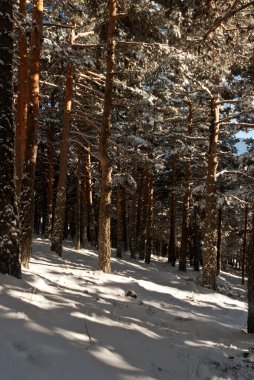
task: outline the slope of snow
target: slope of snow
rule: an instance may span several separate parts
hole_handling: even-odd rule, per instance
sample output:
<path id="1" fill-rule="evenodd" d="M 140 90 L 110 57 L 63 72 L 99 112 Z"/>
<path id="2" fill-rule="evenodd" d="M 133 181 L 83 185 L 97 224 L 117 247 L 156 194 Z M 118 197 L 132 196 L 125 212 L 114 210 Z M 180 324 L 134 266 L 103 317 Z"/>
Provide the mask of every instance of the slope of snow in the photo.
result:
<path id="1" fill-rule="evenodd" d="M 223 272 L 220 280 L 221 288 L 228 286 L 237 290 L 231 297 L 202 288 L 198 284 L 200 274 L 189 271 L 184 275 L 168 265 L 164 259 L 153 258 L 153 262 L 149 266 L 137 260 L 131 260 L 126 256 L 123 260 L 112 259 L 113 273 L 110 275 L 97 271 L 97 254 L 91 250 L 74 251 L 69 244 L 64 247 L 63 259 L 50 252 L 48 241 L 37 238 L 34 243 L 34 251 L 29 270 L 23 269 L 23 278 L 19 280 L 6 275 L 0 275 L 1 300 L 0 305 L 0 380 L 7 380 L 141 380 L 215 380 L 223 379 L 231 380 L 254 379 L 254 334 L 246 334 L 246 315 L 245 289 L 241 284 L 239 276 Z"/>

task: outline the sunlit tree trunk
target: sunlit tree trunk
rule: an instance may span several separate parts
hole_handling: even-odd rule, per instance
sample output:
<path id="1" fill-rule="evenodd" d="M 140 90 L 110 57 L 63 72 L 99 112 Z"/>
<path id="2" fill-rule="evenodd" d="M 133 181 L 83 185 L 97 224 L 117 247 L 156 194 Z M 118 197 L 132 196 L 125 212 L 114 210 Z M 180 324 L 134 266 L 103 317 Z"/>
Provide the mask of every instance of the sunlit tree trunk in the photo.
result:
<path id="1" fill-rule="evenodd" d="M 27 118 L 28 99 L 29 81 L 29 67 L 28 58 L 27 43 L 27 39 L 25 31 L 25 23 L 27 4 L 27 0 L 19 0 L 19 11 L 18 15 L 19 27 L 19 60 L 17 97 L 16 120 L 16 188 L 18 196 L 21 190 L 21 185 L 23 170 L 25 151 L 26 138 Z"/>
<path id="2" fill-rule="evenodd" d="M 206 184 L 206 198 L 204 230 L 203 259 L 203 286 L 206 287 L 215 289 L 216 285 L 217 261 L 217 223 L 216 212 L 217 214 L 216 205 L 216 176 L 218 160 L 217 159 L 217 149 L 219 130 L 219 107 L 216 103 L 217 99 L 216 97 L 211 100 L 211 113 L 210 136 L 209 143 L 208 164 Z"/>
<path id="3" fill-rule="evenodd" d="M 62 133 L 60 153 L 59 164 L 59 174 L 57 195 L 56 202 L 54 218 L 54 223 L 51 242 L 52 241 L 51 250 L 56 252 L 60 257 L 62 254 L 62 244 L 64 228 L 66 201 L 67 170 L 68 162 L 69 143 L 69 139 L 71 124 L 71 111 L 72 105 L 73 83 L 73 68 L 72 64 L 68 64 L 67 70 L 66 81 L 65 97 L 63 110 L 64 110 Z"/>
<path id="4" fill-rule="evenodd" d="M 106 80 L 104 100 L 103 121 L 101 129 L 99 147 L 99 158 L 101 169 L 101 187 L 100 198 L 99 221 L 99 234 L 98 243 L 99 247 L 98 254 L 98 268 L 109 274 L 111 270 L 110 258 L 111 256 L 110 228 L 110 215 L 111 203 L 112 181 L 112 171 L 111 160 L 108 154 L 109 140 L 111 125 L 112 101 L 114 69 L 115 49 L 115 42 L 114 37 L 116 26 L 116 10 L 117 12 L 116 0 L 109 0 L 109 21 L 107 41 L 107 51 L 106 74 Z"/>
<path id="5" fill-rule="evenodd" d="M 92 246 L 96 246 L 97 243 L 96 238 L 95 217 L 93 200 L 92 181 L 92 168 L 90 148 L 88 145 L 85 154 L 85 177 L 84 182 L 85 180 L 84 189 L 85 193 L 84 218 L 84 229 L 86 223 L 86 232 L 84 231 L 84 235 L 85 233 L 87 234 L 87 229 L 89 232 L 89 236 L 87 236 L 87 240 L 89 238 Z M 85 243 L 86 241 L 86 237 L 84 241 Z"/>
<path id="6" fill-rule="evenodd" d="M 29 101 L 27 121 L 26 146 L 21 192 L 20 203 L 21 239 L 21 261 L 24 266 L 28 267 L 32 248 L 32 244 L 34 217 L 34 194 L 35 172 L 35 168 L 37 157 L 37 140 L 39 125 L 39 85 L 40 63 L 40 58 L 42 35 L 43 1 L 44 0 L 34 0 L 32 28 L 30 47 L 30 57 L 29 88 Z"/>
<path id="7" fill-rule="evenodd" d="M 13 96 L 14 92 L 13 83 L 13 56 L 14 44 L 13 37 L 14 33 L 13 20 L 13 1 L 8 0 L 0 2 L 0 23 L 1 27 L 0 40 L 0 87 L 1 91 L 0 102 L 0 156 L 3 161 L 0 165 L 0 272 L 9 274 L 18 278 L 21 278 L 21 266 L 19 260 L 19 235 L 17 206 L 15 182 L 15 126 L 13 104 Z"/>

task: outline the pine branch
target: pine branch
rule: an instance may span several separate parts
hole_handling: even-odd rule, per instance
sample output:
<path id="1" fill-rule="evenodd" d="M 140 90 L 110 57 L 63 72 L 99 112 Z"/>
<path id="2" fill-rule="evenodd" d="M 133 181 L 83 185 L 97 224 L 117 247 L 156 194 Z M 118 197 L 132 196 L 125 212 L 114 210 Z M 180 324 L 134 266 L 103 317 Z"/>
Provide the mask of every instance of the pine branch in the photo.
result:
<path id="1" fill-rule="evenodd" d="M 221 26 L 221 24 L 229 19 L 239 12 L 253 5 L 254 5 L 254 1 L 252 1 L 248 3 L 241 6 L 237 8 L 233 8 L 233 7 L 223 16 L 218 17 L 214 22 L 213 26 L 206 32 L 203 38 L 204 40 L 208 39 L 206 38 L 219 27 Z"/>

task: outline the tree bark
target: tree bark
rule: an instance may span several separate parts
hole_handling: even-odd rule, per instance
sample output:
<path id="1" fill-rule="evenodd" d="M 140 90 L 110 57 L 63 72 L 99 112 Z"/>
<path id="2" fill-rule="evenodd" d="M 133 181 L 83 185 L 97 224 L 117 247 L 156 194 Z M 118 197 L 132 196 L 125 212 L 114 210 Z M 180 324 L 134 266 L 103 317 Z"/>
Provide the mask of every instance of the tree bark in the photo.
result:
<path id="1" fill-rule="evenodd" d="M 21 266 L 19 260 L 20 247 L 19 242 L 18 215 L 15 182 L 15 128 L 13 104 L 13 96 L 14 92 L 13 83 L 13 60 L 14 44 L 13 37 L 14 33 L 13 14 L 13 0 L 0 1 L 0 23 L 1 27 L 0 40 L 0 86 L 1 90 L 0 103 L 0 158 L 4 161 L 0 166 L 0 272 L 21 278 Z"/>
<path id="2" fill-rule="evenodd" d="M 147 188 L 148 199 L 147 210 L 146 231 L 146 235 L 145 254 L 145 262 L 149 264 L 151 260 L 152 248 L 152 237 L 153 217 L 153 177 L 152 173 L 147 175 L 148 179 Z"/>
<path id="3" fill-rule="evenodd" d="M 19 195 L 21 190 L 21 186 L 22 180 L 25 152 L 26 138 L 27 118 L 28 102 L 29 80 L 29 67 L 28 60 L 27 43 L 27 39 L 24 27 L 26 15 L 26 0 L 19 0 L 19 11 L 18 15 L 19 21 L 19 59 L 18 80 L 17 97 L 16 120 L 16 187 L 17 195 Z"/>
<path id="4" fill-rule="evenodd" d="M 21 239 L 21 262 L 25 267 L 29 267 L 29 262 L 32 248 L 32 244 L 34 217 L 34 194 L 35 172 L 35 168 L 37 157 L 37 142 L 39 123 L 39 86 L 40 64 L 40 58 L 42 35 L 42 30 L 43 26 L 42 22 L 43 14 L 43 0 L 34 0 L 31 41 L 30 56 L 29 91 L 29 100 L 27 126 L 25 159 L 22 182 L 20 202 Z"/>
<path id="5" fill-rule="evenodd" d="M 216 176 L 218 160 L 217 159 L 217 149 L 219 130 L 219 107 L 216 103 L 218 98 L 214 97 L 211 102 L 211 115 L 210 134 L 209 147 L 208 164 L 206 184 L 206 195 L 205 218 L 205 223 L 203 253 L 203 286 L 209 288 L 216 289 L 217 256 L 217 244 L 216 203 Z"/>
<path id="6" fill-rule="evenodd" d="M 47 129 L 47 160 L 48 164 L 47 179 L 47 204 L 45 234 L 48 239 L 51 239 L 52 234 L 53 218 L 53 196 L 54 174 L 54 161 L 55 157 L 54 150 L 54 141 L 55 137 L 54 126 L 54 122 L 49 122 Z M 51 108 L 53 109 L 55 105 L 54 96 L 54 92 L 51 97 Z"/>
<path id="7" fill-rule="evenodd" d="M 190 163 L 186 161 L 185 168 L 185 192 L 183 202 L 182 220 L 182 224 L 181 245 L 179 255 L 179 271 L 183 271 L 186 272 L 187 260 L 188 243 L 188 239 L 189 233 L 188 234 L 189 220 L 189 210 L 190 198 L 191 194 L 190 187 L 191 176 Z"/>
<path id="8" fill-rule="evenodd" d="M 104 100 L 103 121 L 101 129 L 99 147 L 99 159 L 101 167 L 101 189 L 100 198 L 99 221 L 99 234 L 98 243 L 99 247 L 98 252 L 98 265 L 99 269 L 107 273 L 111 273 L 111 266 L 110 262 L 111 254 L 110 229 L 110 215 L 111 203 L 112 181 L 112 171 L 111 160 L 108 153 L 111 124 L 112 100 L 113 86 L 115 50 L 115 42 L 114 37 L 116 26 L 116 12 L 117 8 L 116 4 L 116 0 L 109 0 L 109 21 L 107 41 L 107 51 L 106 74 L 106 80 Z"/>
<path id="9" fill-rule="evenodd" d="M 140 176 L 139 189 L 140 187 L 140 194 L 138 216 L 138 221 L 137 225 L 138 231 L 137 235 L 138 237 L 138 245 L 139 259 L 144 261 L 145 255 L 146 233 L 147 208 L 148 201 L 147 186 L 148 180 L 147 173 L 142 170 Z"/>
<path id="10" fill-rule="evenodd" d="M 246 203 L 245 211 L 245 215 L 244 232 L 243 240 L 242 257 L 242 282 L 241 280 L 242 285 L 244 285 L 245 271 L 246 253 L 246 249 L 247 235 L 248 217 L 249 210 L 248 207 L 248 203 Z"/>
<path id="11" fill-rule="evenodd" d="M 84 229 L 86 223 L 86 231 L 87 237 L 84 239 L 89 239 L 91 244 L 91 246 L 96 246 L 97 242 L 96 236 L 95 219 L 95 215 L 93 202 L 92 179 L 92 170 L 91 157 L 90 148 L 88 145 L 85 154 L 85 183 L 84 188 L 85 194 L 84 217 Z M 86 240 L 84 240 L 86 245 Z M 85 230 L 84 233 L 85 235 Z"/>
<path id="12" fill-rule="evenodd" d="M 222 207 L 219 207 L 218 214 L 218 219 L 217 236 L 217 268 L 216 273 L 217 277 L 220 273 L 221 269 L 221 245 L 222 227 Z"/>
<path id="13" fill-rule="evenodd" d="M 76 250 L 80 250 L 80 239 L 81 219 L 81 148 L 79 145 L 78 149 L 77 158 L 76 178 L 77 180 L 76 191 L 75 220 L 75 231 L 76 229 L 75 236 L 75 248 Z"/>
<path id="14" fill-rule="evenodd" d="M 130 257 L 132 258 L 136 258 L 137 248 L 137 197 L 137 188 L 134 193 L 131 196 L 130 214 L 129 219 L 130 217 L 129 226 L 129 237 Z M 137 173 L 135 169 L 134 169 L 132 175 L 136 182 L 137 180 Z"/>
<path id="15" fill-rule="evenodd" d="M 119 183 L 117 186 L 116 203 L 117 223 L 117 250 L 116 257 L 122 258 L 123 235 L 123 226 L 122 219 L 123 221 L 122 199 L 122 191 L 121 186 Z"/>
<path id="16" fill-rule="evenodd" d="M 67 70 L 66 81 L 66 85 L 64 105 L 63 109 L 64 111 L 63 121 L 62 136 L 60 153 L 59 164 L 59 172 L 58 187 L 55 210 L 54 219 L 54 226 L 53 226 L 51 250 L 56 252 L 60 256 L 62 256 L 62 244 L 64 229 L 65 214 L 66 204 L 66 196 L 67 174 L 68 159 L 69 143 L 69 137 L 71 125 L 71 110 L 72 106 L 73 84 L 73 69 L 72 64 L 68 64 Z"/>
<path id="17" fill-rule="evenodd" d="M 176 258 L 176 188 L 175 190 L 176 184 L 176 172 L 177 156 L 172 157 L 172 170 L 171 185 L 172 189 L 171 189 L 170 210 L 170 234 L 168 252 L 168 262 L 173 266 L 175 266 Z"/>
<path id="18" fill-rule="evenodd" d="M 248 301 L 248 310 L 247 327 L 248 333 L 254 333 L 254 214 L 253 212 L 252 223 L 252 228 L 250 241 L 248 249 Z"/>

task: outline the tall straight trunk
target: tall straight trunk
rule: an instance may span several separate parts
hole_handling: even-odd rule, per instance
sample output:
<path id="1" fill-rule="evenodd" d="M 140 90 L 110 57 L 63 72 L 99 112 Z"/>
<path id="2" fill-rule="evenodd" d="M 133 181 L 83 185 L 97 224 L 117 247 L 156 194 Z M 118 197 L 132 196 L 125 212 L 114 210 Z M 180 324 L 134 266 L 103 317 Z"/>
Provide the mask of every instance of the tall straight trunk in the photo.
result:
<path id="1" fill-rule="evenodd" d="M 171 189 L 170 210 L 170 234 L 168 252 L 168 262 L 173 266 L 175 266 L 176 258 L 176 188 L 175 190 L 176 184 L 176 174 L 177 156 L 175 155 L 172 159 L 172 166 L 171 185 Z"/>
<path id="2" fill-rule="evenodd" d="M 85 180 L 86 182 L 85 187 L 87 215 L 87 219 L 89 235 L 88 237 L 93 247 L 97 245 L 96 232 L 96 226 L 94 207 L 93 197 L 92 182 L 92 164 L 91 159 L 90 146 L 87 146 L 86 152 L 85 155 Z"/>
<path id="3" fill-rule="evenodd" d="M 107 41 L 107 51 L 106 74 L 106 80 L 104 100 L 103 121 L 101 129 L 99 147 L 99 159 L 101 167 L 101 187 L 100 198 L 99 221 L 99 234 L 98 243 L 99 247 L 98 254 L 98 265 L 99 269 L 107 273 L 111 273 L 111 267 L 110 260 L 111 254 L 110 231 L 110 215 L 111 203 L 112 181 L 112 167 L 110 158 L 108 154 L 109 140 L 111 125 L 112 101 L 114 69 L 115 49 L 115 42 L 114 37 L 116 26 L 116 10 L 117 12 L 116 0 L 109 0 L 109 21 Z"/>
<path id="4" fill-rule="evenodd" d="M 193 263 L 194 269 L 195 271 L 199 271 L 200 257 L 200 250 L 199 245 L 200 245 L 198 219 L 197 206 L 194 206 L 194 229 L 193 248 Z"/>
<path id="5" fill-rule="evenodd" d="M 130 257 L 132 258 L 136 258 L 137 248 L 137 233 L 136 235 L 137 227 L 137 189 L 131 196 L 130 212 L 129 221 L 129 237 Z M 135 169 L 134 168 L 132 176 L 136 181 L 137 179 L 137 173 Z"/>
<path id="6" fill-rule="evenodd" d="M 21 189 L 25 152 L 26 138 L 27 118 L 28 101 L 29 81 L 29 67 L 27 45 L 27 39 L 24 26 L 25 26 L 26 13 L 27 5 L 26 7 L 27 0 L 19 0 L 19 11 L 18 15 L 19 23 L 19 58 L 17 98 L 16 119 L 16 191 L 19 196 Z"/>
<path id="7" fill-rule="evenodd" d="M 216 274 L 219 275 L 221 270 L 221 246 L 222 228 L 222 207 L 219 207 L 218 214 L 217 234 L 217 267 Z"/>
<path id="8" fill-rule="evenodd" d="M 15 123 L 13 113 L 13 96 L 14 92 L 13 83 L 13 55 L 14 45 L 13 37 L 14 33 L 13 14 L 13 0 L 0 1 L 0 23 L 1 27 L 0 40 L 0 86 L 1 90 L 0 103 L 0 158 L 4 161 L 0 166 L 0 272 L 9 274 L 18 278 L 21 278 L 21 266 L 19 260 L 19 235 L 17 206 L 15 182 Z"/>
<path id="9" fill-rule="evenodd" d="M 28 268 L 32 247 L 32 242 L 34 218 L 34 194 L 35 172 L 35 168 L 37 157 L 37 142 L 39 123 L 39 86 L 40 64 L 40 58 L 42 35 L 42 30 L 43 26 L 42 22 L 43 14 L 43 0 L 34 0 L 32 27 L 30 50 L 30 55 L 29 90 L 29 100 L 27 124 L 25 160 L 24 165 L 21 191 L 20 204 L 21 238 L 21 261 L 24 266 Z"/>
<path id="10" fill-rule="evenodd" d="M 82 225 L 81 234 L 81 239 L 82 247 L 85 248 L 87 247 L 88 239 L 88 210 L 87 193 L 88 189 L 87 188 L 87 181 L 86 174 L 87 176 L 86 163 L 86 159 L 85 157 L 84 163 L 84 167 L 85 167 L 83 179 L 82 184 L 82 197 L 81 216 L 81 222 L 82 220 L 81 227 Z"/>
<path id="11" fill-rule="evenodd" d="M 54 174 L 54 161 L 55 157 L 54 150 L 54 138 L 55 140 L 54 123 L 50 121 L 47 127 L 47 160 L 48 164 L 47 179 L 47 194 L 46 217 L 45 234 L 48 239 L 50 239 L 52 234 L 53 214 L 53 196 Z M 52 93 L 51 107 L 53 108 L 54 106 L 54 96 Z"/>
<path id="12" fill-rule="evenodd" d="M 182 222 L 181 246 L 180 248 L 179 257 L 179 270 L 182 271 L 186 272 L 187 261 L 188 241 L 189 231 L 188 233 L 189 221 L 189 208 L 191 192 L 190 189 L 191 176 L 190 163 L 186 161 L 185 168 L 185 183 L 186 181 L 185 188 L 185 192 L 183 200 Z"/>
<path id="13" fill-rule="evenodd" d="M 122 217 L 122 235 L 123 250 L 126 251 L 128 250 L 128 229 L 126 217 L 127 215 L 127 197 L 126 190 L 123 186 L 121 189 L 122 194 L 121 199 Z"/>
<path id="14" fill-rule="evenodd" d="M 120 258 L 122 257 L 123 235 L 123 225 L 122 221 L 123 219 L 122 200 L 122 189 L 120 184 L 117 185 L 116 203 L 117 223 L 117 251 L 116 256 Z"/>
<path id="15" fill-rule="evenodd" d="M 216 200 L 216 176 L 218 160 L 217 159 L 217 148 L 219 132 L 219 105 L 216 103 L 217 99 L 216 97 L 211 100 L 211 117 L 210 132 L 209 147 L 208 164 L 206 184 L 206 198 L 204 232 L 203 257 L 203 286 L 214 289 L 216 288 L 217 257 L 217 245 Z"/>
<path id="16" fill-rule="evenodd" d="M 147 194 L 148 194 L 147 214 L 146 225 L 146 235 L 145 256 L 145 262 L 149 264 L 151 260 L 152 248 L 152 236 L 153 216 L 153 176 L 152 174 L 148 174 Z"/>
<path id="17" fill-rule="evenodd" d="M 253 212 L 252 221 L 252 228 L 249 246 L 248 249 L 248 286 L 247 284 L 248 290 L 248 310 L 247 327 L 248 333 L 254 333 L 254 214 Z"/>
<path id="18" fill-rule="evenodd" d="M 185 162 L 185 191 L 183 200 L 182 223 L 181 245 L 179 255 L 179 270 L 186 272 L 187 260 L 188 247 L 189 227 L 189 212 L 191 192 L 191 168 L 190 161 Z M 192 126 L 193 114 L 193 109 L 191 101 L 189 104 L 188 123 L 188 135 L 191 135 L 193 130 Z"/>
<path id="19" fill-rule="evenodd" d="M 248 203 L 246 203 L 245 211 L 245 215 L 244 232 L 243 240 L 242 257 L 242 282 L 241 280 L 242 285 L 244 285 L 245 271 L 246 253 L 246 249 L 247 235 L 248 217 L 249 210 L 248 205 Z"/>
<path id="20" fill-rule="evenodd" d="M 136 227 L 136 246 L 139 258 L 140 259 L 141 258 L 142 246 L 141 238 L 141 234 L 143 227 L 143 222 L 142 224 L 143 218 L 143 198 L 145 181 L 144 174 L 143 170 L 141 169 L 138 174 L 137 177 L 137 206 Z"/>
<path id="21" fill-rule="evenodd" d="M 81 220 L 81 148 L 80 146 L 78 147 L 77 160 L 76 177 L 77 181 L 76 190 L 76 195 L 75 216 L 75 231 L 76 229 L 75 236 L 75 248 L 76 250 L 80 250 L 80 240 Z"/>
<path id="22" fill-rule="evenodd" d="M 148 196 L 147 192 L 148 178 L 147 173 L 142 170 L 140 180 L 140 206 L 139 213 L 140 211 L 139 220 L 139 226 L 138 224 L 139 230 L 138 237 L 139 239 L 138 244 L 139 258 L 140 260 L 144 260 L 145 256 L 146 234 L 146 226 L 147 214 Z"/>
<path id="23" fill-rule="evenodd" d="M 60 256 L 62 256 L 62 243 L 64 231 L 65 214 L 66 204 L 66 197 L 67 175 L 68 158 L 69 144 L 69 139 L 71 124 L 71 109 L 72 105 L 73 85 L 73 68 L 72 64 L 68 64 L 66 78 L 66 84 L 64 105 L 63 109 L 64 111 L 62 133 L 61 145 L 59 163 L 59 174 L 57 195 L 56 202 L 54 218 L 54 223 L 51 242 L 51 250 L 56 252 Z"/>

